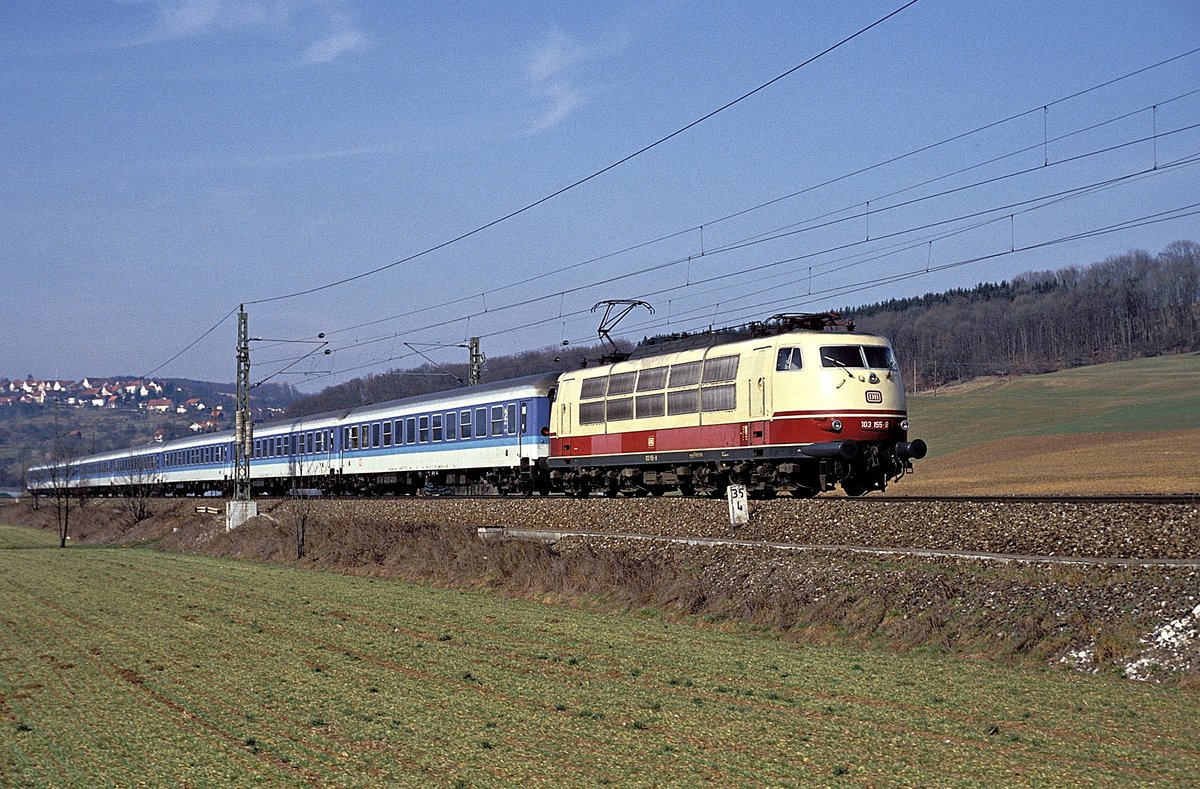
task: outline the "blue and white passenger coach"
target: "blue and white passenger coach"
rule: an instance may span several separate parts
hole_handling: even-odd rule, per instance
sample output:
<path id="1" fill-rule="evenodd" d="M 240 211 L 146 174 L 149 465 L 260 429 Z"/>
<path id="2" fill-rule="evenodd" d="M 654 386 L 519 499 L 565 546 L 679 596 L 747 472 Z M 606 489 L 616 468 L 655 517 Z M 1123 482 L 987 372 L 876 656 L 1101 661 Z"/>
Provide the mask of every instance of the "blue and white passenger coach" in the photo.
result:
<path id="1" fill-rule="evenodd" d="M 263 424 L 254 428 L 250 483 L 257 493 L 283 493 L 290 490 L 318 488 L 325 492 L 414 493 L 424 488 L 507 493 L 547 492 L 546 459 L 549 453 L 548 424 L 558 374 L 551 373 Z M 226 431 L 84 457 L 72 462 L 69 486 L 101 494 L 120 494 L 124 489 L 146 485 L 180 495 L 227 492 L 233 478 L 233 431 Z M 50 465 L 31 469 L 31 490 L 44 492 L 55 485 Z"/>

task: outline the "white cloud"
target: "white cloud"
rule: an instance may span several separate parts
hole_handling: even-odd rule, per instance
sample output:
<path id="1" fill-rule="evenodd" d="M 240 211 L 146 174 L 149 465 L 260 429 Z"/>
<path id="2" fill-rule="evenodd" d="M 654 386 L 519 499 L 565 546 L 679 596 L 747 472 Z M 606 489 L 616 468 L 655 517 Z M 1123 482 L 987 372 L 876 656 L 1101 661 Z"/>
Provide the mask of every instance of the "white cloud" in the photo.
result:
<path id="1" fill-rule="evenodd" d="M 328 63 L 342 55 L 365 48 L 366 38 L 360 31 L 351 29 L 330 35 L 311 44 L 303 54 L 307 63 Z"/>
<path id="2" fill-rule="evenodd" d="M 587 60 L 588 53 L 575 39 L 558 31 L 553 31 L 534 48 L 529 57 L 525 71 L 526 78 L 533 90 L 544 103 L 544 110 L 531 122 L 529 131 L 534 133 L 546 130 L 562 122 L 584 102 L 586 93 L 578 81 L 579 66 Z"/>
<path id="3" fill-rule="evenodd" d="M 328 63 L 346 54 L 365 49 L 370 39 L 350 22 L 350 15 L 342 9 L 343 3 L 333 0 L 116 0 L 121 4 L 147 7 L 151 16 L 151 31 L 123 43 L 119 46 L 140 46 L 228 31 L 252 31 L 278 34 L 285 30 L 312 32 L 312 42 L 301 52 L 302 62 L 310 64 Z"/>

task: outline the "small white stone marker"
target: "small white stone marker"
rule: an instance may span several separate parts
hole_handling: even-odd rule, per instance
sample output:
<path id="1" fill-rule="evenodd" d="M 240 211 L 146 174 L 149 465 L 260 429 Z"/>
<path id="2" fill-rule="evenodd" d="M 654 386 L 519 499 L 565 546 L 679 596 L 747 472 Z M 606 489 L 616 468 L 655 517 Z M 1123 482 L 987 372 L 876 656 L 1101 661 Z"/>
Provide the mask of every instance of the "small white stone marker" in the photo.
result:
<path id="1" fill-rule="evenodd" d="M 747 489 L 744 485 L 737 484 L 728 486 L 727 493 L 729 507 L 730 525 L 734 527 L 745 525 L 749 522 L 750 514 Z"/>

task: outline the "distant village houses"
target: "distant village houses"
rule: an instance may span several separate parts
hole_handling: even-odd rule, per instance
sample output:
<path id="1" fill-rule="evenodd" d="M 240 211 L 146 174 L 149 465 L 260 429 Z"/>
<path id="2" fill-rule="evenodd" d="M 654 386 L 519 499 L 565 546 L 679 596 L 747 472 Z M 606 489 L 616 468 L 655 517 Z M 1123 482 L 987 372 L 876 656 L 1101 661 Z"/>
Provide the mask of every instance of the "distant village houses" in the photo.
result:
<path id="1" fill-rule="evenodd" d="M 78 381 L 51 379 L 36 379 L 31 376 L 24 379 L 0 378 L 0 408 L 22 405 L 56 405 L 78 408 L 127 408 L 160 412 L 175 412 L 181 414 L 199 413 L 214 414 L 218 408 L 200 398 L 191 398 L 179 403 L 163 396 L 165 388 L 163 383 L 151 379 L 111 380 L 86 377 Z"/>

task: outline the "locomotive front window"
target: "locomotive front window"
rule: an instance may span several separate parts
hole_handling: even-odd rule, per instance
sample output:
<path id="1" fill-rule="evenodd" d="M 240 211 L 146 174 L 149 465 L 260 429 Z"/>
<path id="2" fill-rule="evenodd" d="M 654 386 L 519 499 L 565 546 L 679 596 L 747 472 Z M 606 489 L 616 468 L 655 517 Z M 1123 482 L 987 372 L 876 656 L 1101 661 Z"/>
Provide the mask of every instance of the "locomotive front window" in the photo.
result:
<path id="1" fill-rule="evenodd" d="M 802 365 L 801 348 L 785 347 L 778 350 L 776 371 L 793 371 L 802 369 Z"/>
<path id="2" fill-rule="evenodd" d="M 860 368 L 864 366 L 861 346 L 822 346 L 820 350 L 822 367 Z"/>
<path id="3" fill-rule="evenodd" d="M 638 392 L 656 390 L 664 388 L 667 379 L 668 367 L 658 367 L 643 370 L 638 374 L 637 389 Z"/>
<path id="4" fill-rule="evenodd" d="M 611 375 L 609 379 L 608 396 L 629 394 L 633 392 L 636 381 L 637 372 L 628 372 L 619 374 Z"/>
<path id="5" fill-rule="evenodd" d="M 885 369 L 895 369 L 896 366 L 893 354 L 891 349 L 885 346 L 864 346 L 863 349 L 866 359 L 868 368 Z"/>

